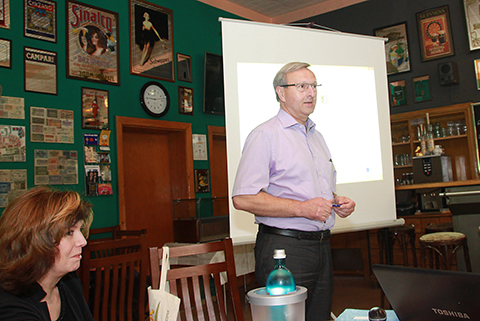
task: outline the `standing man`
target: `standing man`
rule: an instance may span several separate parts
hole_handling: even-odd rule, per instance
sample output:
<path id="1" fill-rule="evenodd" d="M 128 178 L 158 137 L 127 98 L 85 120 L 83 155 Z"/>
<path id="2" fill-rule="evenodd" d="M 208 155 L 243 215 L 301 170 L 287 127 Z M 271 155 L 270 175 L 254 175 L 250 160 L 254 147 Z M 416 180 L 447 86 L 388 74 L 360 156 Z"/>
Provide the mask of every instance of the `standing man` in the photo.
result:
<path id="1" fill-rule="evenodd" d="M 307 288 L 306 321 L 330 320 L 333 290 L 333 271 L 329 239 L 330 229 L 334 226 L 335 214 L 343 218 L 351 214 L 355 208 L 355 202 L 346 197 L 335 195 L 336 173 L 329 151 L 322 135 L 315 129 L 315 125 L 309 116 L 315 109 L 317 94 L 317 84 L 315 75 L 307 68 L 311 65 L 306 63 L 292 62 L 282 67 L 275 77 L 273 83 L 280 109 L 277 115 L 259 126 L 251 132 L 245 143 L 233 190 L 233 203 L 236 209 L 243 210 L 255 214 L 256 222 L 259 226 L 255 247 L 255 273 L 260 286 L 265 286 L 267 278 L 274 266 L 273 251 L 277 248 L 286 250 L 287 257 L 286 264 L 293 274 L 297 284 Z"/>

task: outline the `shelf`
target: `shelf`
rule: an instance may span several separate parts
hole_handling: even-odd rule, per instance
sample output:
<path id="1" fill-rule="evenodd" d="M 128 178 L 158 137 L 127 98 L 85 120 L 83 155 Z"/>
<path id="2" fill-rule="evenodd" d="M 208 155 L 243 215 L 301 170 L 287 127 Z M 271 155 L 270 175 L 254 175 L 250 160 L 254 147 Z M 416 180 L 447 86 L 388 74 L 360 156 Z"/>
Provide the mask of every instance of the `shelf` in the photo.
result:
<path id="1" fill-rule="evenodd" d="M 422 189 L 433 188 L 454 187 L 463 186 L 480 185 L 480 180 L 466 180 L 464 181 L 440 182 L 430 183 L 417 184 L 405 185 L 396 186 L 394 190 L 409 190 Z"/>
<path id="2" fill-rule="evenodd" d="M 406 142 L 404 142 L 392 143 L 392 146 L 408 146 L 410 143 L 410 141 Z"/>
<path id="3" fill-rule="evenodd" d="M 434 138 L 434 140 L 435 142 L 440 141 L 450 140 L 453 139 L 468 138 L 469 137 L 465 134 L 461 134 L 463 135 L 458 135 L 443 137 Z M 419 144 L 421 142 L 418 140 L 414 140 L 413 143 L 415 143 Z"/>
<path id="4" fill-rule="evenodd" d="M 414 166 L 412 165 L 404 165 L 400 166 L 394 166 L 394 169 L 400 169 L 407 168 L 411 168 Z"/>

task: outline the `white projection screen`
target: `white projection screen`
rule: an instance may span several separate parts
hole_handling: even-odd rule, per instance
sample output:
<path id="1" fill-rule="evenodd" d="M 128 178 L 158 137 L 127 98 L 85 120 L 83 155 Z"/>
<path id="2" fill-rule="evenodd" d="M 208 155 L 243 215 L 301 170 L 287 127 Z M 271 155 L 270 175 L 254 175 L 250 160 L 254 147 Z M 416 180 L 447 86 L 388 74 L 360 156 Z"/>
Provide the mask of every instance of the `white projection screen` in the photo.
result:
<path id="1" fill-rule="evenodd" d="M 319 84 L 316 109 L 311 117 L 327 141 L 337 173 L 337 194 L 348 196 L 357 203 L 356 211 L 346 219 L 337 218 L 333 233 L 356 231 L 399 225 L 403 224 L 403 219 L 396 218 L 389 107 L 384 42 L 381 38 L 308 28 L 279 25 L 221 18 L 225 90 L 225 108 L 229 189 L 231 193 L 245 138 L 253 128 L 277 114 L 279 109 L 272 83 L 276 72 L 286 63 L 294 61 L 306 62 L 312 65 L 310 69 L 315 73 Z M 230 198 L 230 234 L 235 244 L 253 243 L 257 230 L 253 214 L 236 210 Z"/>

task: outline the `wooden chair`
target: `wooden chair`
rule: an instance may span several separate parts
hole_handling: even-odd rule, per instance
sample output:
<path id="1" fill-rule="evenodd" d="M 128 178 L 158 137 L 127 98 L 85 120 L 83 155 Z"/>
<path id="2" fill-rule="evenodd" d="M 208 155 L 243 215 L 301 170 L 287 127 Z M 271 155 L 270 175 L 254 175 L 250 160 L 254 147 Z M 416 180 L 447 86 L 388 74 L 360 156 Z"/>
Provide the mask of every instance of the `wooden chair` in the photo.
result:
<path id="1" fill-rule="evenodd" d="M 192 266 L 173 266 L 167 273 L 167 281 L 169 281 L 171 293 L 181 298 L 180 312 L 178 320 L 192 321 L 197 320 L 227 320 L 227 312 L 224 294 L 230 302 L 228 306 L 232 309 L 234 320 L 239 321 L 244 321 L 242 306 L 238 290 L 232 241 L 229 237 L 221 241 L 174 247 L 170 247 L 170 260 L 176 258 L 199 255 L 212 252 L 223 251 L 225 260 L 223 262 Z M 162 248 L 152 247 L 150 251 L 150 260 L 152 283 L 152 288 L 159 289 L 162 252 Z M 228 279 L 225 290 L 221 283 L 221 272 L 226 272 Z"/>
<path id="2" fill-rule="evenodd" d="M 104 321 L 115 320 L 145 320 L 147 315 L 146 292 L 147 285 L 148 263 L 147 236 L 143 235 L 119 239 L 94 242 L 88 243 L 83 250 L 81 276 L 84 295 L 95 319 Z"/>
<path id="3" fill-rule="evenodd" d="M 91 239 L 89 239 L 89 242 L 93 242 L 100 241 L 117 239 L 128 236 L 139 236 L 147 233 L 147 229 L 135 230 L 122 230 L 119 224 L 115 226 L 102 228 L 90 229 L 89 232 L 89 236 L 95 236 Z M 97 237 L 101 235 L 101 238 Z"/>

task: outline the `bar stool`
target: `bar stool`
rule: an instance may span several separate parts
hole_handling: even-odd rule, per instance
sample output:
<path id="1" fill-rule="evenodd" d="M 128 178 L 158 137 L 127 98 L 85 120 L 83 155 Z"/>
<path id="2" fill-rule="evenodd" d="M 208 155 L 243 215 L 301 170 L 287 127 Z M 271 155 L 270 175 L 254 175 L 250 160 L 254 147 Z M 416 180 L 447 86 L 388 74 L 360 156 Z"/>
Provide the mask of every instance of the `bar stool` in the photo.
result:
<path id="1" fill-rule="evenodd" d="M 455 258 L 455 253 L 459 248 L 463 248 L 465 263 L 468 272 L 472 272 L 466 235 L 458 232 L 435 232 L 426 234 L 420 237 L 420 241 L 421 251 L 425 266 L 427 265 L 427 259 L 426 250 L 429 249 L 431 254 L 430 257 L 430 266 L 433 267 L 433 257 L 435 257 L 436 266 L 437 270 L 441 267 L 447 270 L 451 269 L 452 262 Z"/>
<path id="2" fill-rule="evenodd" d="M 380 263 L 384 264 L 384 255 L 385 257 L 385 263 L 393 265 L 393 248 L 397 240 L 402 250 L 404 261 L 404 266 L 409 266 L 408 253 L 408 245 L 410 245 L 412 253 L 413 261 L 413 265 L 417 267 L 416 247 L 415 243 L 416 239 L 415 234 L 415 227 L 412 223 L 408 225 L 406 225 L 395 227 L 388 227 L 388 243 L 386 243 L 385 236 L 380 233 L 378 234 L 380 249 Z M 387 249 L 390 256 L 390 262 L 388 262 L 387 255 Z"/>
<path id="3" fill-rule="evenodd" d="M 378 239 L 380 248 L 380 262 L 382 265 L 385 261 L 386 264 L 393 265 L 393 249 L 394 245 L 397 240 L 402 250 L 404 261 L 404 266 L 409 266 L 408 253 L 408 245 L 410 245 L 412 251 L 413 259 L 413 263 L 414 267 L 418 266 L 417 262 L 415 240 L 416 242 L 415 231 L 415 227 L 412 223 L 408 225 L 406 225 L 395 227 L 390 227 L 385 230 L 383 234 L 379 231 L 378 235 Z M 381 294 L 381 307 L 384 308 L 385 306 L 385 295 L 382 289 Z"/>

